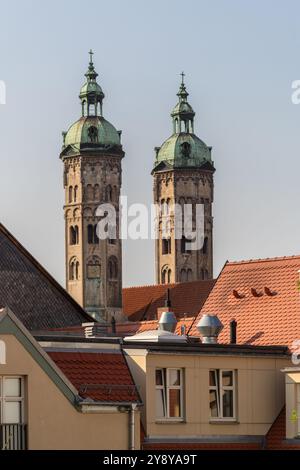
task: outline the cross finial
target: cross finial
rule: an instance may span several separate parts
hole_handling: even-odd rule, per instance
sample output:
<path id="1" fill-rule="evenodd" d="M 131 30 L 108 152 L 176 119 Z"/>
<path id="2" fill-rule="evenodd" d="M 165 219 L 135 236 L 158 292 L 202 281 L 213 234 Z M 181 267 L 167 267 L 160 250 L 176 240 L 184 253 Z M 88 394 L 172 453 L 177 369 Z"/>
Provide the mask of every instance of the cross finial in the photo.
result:
<path id="1" fill-rule="evenodd" d="M 93 54 L 94 54 L 91 48 L 89 52 L 90 58 L 90 63 L 93 63 Z"/>
<path id="2" fill-rule="evenodd" d="M 184 84 L 184 80 L 185 74 L 184 72 L 180 72 L 182 73 L 180 74 L 182 78 L 182 86 Z"/>

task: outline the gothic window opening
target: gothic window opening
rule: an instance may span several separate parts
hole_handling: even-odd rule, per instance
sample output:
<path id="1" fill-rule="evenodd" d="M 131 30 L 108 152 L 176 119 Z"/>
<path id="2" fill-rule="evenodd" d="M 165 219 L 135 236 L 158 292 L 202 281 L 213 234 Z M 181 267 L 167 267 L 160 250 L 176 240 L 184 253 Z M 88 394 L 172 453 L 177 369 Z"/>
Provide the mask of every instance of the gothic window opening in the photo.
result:
<path id="1" fill-rule="evenodd" d="M 187 280 L 187 273 L 185 269 L 181 269 L 180 274 L 180 281 L 182 282 L 186 282 Z"/>
<path id="2" fill-rule="evenodd" d="M 89 224 L 87 227 L 88 244 L 93 244 L 94 242 L 94 228 L 92 224 Z"/>
<path id="3" fill-rule="evenodd" d="M 111 279 L 117 279 L 118 275 L 118 263 L 116 258 L 114 257 L 110 257 L 108 263 L 108 278 Z"/>
<path id="4" fill-rule="evenodd" d="M 171 239 L 169 238 L 163 238 L 162 241 L 162 253 L 163 255 L 167 254 L 171 254 Z"/>
<path id="5" fill-rule="evenodd" d="M 112 188 L 109 184 L 106 188 L 106 201 L 108 202 L 112 201 Z"/>
<path id="6" fill-rule="evenodd" d="M 70 186 L 69 189 L 69 203 L 72 203 L 73 201 L 73 186 Z"/>
<path id="7" fill-rule="evenodd" d="M 94 244 L 99 244 L 99 239 L 97 233 L 97 223 L 94 227 Z"/>
<path id="8" fill-rule="evenodd" d="M 171 269 L 169 269 L 167 275 L 168 284 L 169 283 L 171 283 Z"/>
<path id="9" fill-rule="evenodd" d="M 181 241 L 181 253 L 183 254 L 187 254 L 191 252 L 189 248 L 188 250 L 187 244 L 191 242 L 191 240 L 189 240 L 184 236 L 182 236 Z"/>
<path id="10" fill-rule="evenodd" d="M 74 281 L 79 279 L 79 263 L 77 259 L 76 258 L 72 258 L 69 264 L 69 279 L 70 281 Z"/>
<path id="11" fill-rule="evenodd" d="M 208 254 L 208 237 L 205 237 L 204 240 L 202 249 L 202 253 L 204 254 Z"/>
<path id="12" fill-rule="evenodd" d="M 187 280 L 188 282 L 193 280 L 193 273 L 191 269 L 188 269 L 187 274 Z"/>
<path id="13" fill-rule="evenodd" d="M 73 226 L 70 226 L 70 245 L 75 245 L 79 243 L 79 229 L 77 225 Z"/>
<path id="14" fill-rule="evenodd" d="M 78 194 L 78 188 L 77 184 L 74 188 L 74 202 L 77 202 Z"/>

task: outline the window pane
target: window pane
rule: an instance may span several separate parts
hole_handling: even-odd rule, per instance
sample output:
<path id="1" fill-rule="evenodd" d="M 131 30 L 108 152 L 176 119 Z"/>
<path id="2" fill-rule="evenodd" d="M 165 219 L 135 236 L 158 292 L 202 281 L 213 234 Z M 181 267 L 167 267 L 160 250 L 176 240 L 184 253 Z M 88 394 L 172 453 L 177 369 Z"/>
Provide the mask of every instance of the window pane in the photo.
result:
<path id="1" fill-rule="evenodd" d="M 21 402 L 4 402 L 4 423 L 12 424 L 13 423 L 21 423 Z"/>
<path id="2" fill-rule="evenodd" d="M 224 371 L 223 373 L 222 371 L 222 376 L 223 386 L 232 386 L 233 384 L 233 372 L 231 371 Z"/>
<path id="3" fill-rule="evenodd" d="M 169 392 L 169 416 L 172 417 L 181 417 L 180 400 L 180 390 L 176 389 L 170 389 Z"/>
<path id="4" fill-rule="evenodd" d="M 216 386 L 216 371 L 214 370 L 210 370 L 209 373 L 209 385 L 212 386 Z"/>
<path id="5" fill-rule="evenodd" d="M 210 393 L 210 411 L 211 417 L 218 417 L 219 415 L 218 408 L 217 391 L 215 390 L 211 390 Z"/>
<path id="6" fill-rule="evenodd" d="M 223 391 L 223 417 L 233 417 L 233 391 L 231 390 L 227 390 Z"/>
<path id="7" fill-rule="evenodd" d="M 160 369 L 156 370 L 156 385 L 163 385 L 163 370 L 158 370 Z"/>
<path id="8" fill-rule="evenodd" d="M 176 369 L 172 369 L 167 372 L 169 372 L 169 376 L 168 378 L 169 382 L 168 384 L 169 386 L 178 385 L 179 387 L 180 383 L 180 370 Z"/>
<path id="9" fill-rule="evenodd" d="M 3 395 L 7 397 L 20 397 L 21 395 L 21 379 L 19 378 L 5 378 L 4 381 L 4 390 Z"/>
<path id="10" fill-rule="evenodd" d="M 156 417 L 158 418 L 162 418 L 166 416 L 165 409 L 164 391 L 162 390 L 156 390 Z"/>

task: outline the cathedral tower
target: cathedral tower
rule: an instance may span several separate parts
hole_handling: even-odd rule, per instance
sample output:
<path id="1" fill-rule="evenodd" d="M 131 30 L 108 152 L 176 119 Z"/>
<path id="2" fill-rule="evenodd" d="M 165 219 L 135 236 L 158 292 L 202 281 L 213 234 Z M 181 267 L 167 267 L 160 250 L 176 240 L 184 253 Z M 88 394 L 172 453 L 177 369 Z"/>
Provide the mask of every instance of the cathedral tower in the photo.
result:
<path id="1" fill-rule="evenodd" d="M 172 112 L 173 133 L 161 146 L 156 148 L 156 157 L 152 173 L 154 180 L 154 203 L 161 207 L 159 218 L 159 235 L 156 241 L 156 277 L 157 283 L 168 283 L 207 279 L 211 279 L 213 275 L 213 223 L 212 214 L 213 192 L 213 174 L 215 170 L 211 157 L 211 147 L 208 146 L 194 134 L 194 112 L 187 100 L 188 95 L 182 75 L 182 80 L 178 94 L 178 102 Z M 186 204 L 192 204 L 193 216 L 193 229 L 195 229 L 196 204 L 202 204 L 204 208 L 204 237 L 201 249 L 189 250 L 188 240 L 183 236 L 175 238 L 173 204 L 178 204 L 182 207 Z M 165 235 L 162 229 L 163 219 L 167 215 L 170 225 L 169 235 Z"/>
<path id="2" fill-rule="evenodd" d="M 91 50 L 88 69 L 85 75 L 86 81 L 80 90 L 81 116 L 63 135 L 63 147 L 60 156 L 64 165 L 64 177 L 65 203 L 64 207 L 65 223 L 66 286 L 68 291 L 83 308 L 98 320 L 109 321 L 113 315 L 117 320 L 121 313 L 122 285 L 122 248 L 119 236 L 119 221 L 117 216 L 117 238 L 99 240 L 97 232 L 97 225 L 99 218 L 96 214 L 98 206 L 103 203 L 109 203 L 114 206 L 118 215 L 119 200 L 121 185 L 121 161 L 124 155 L 121 143 L 121 131 L 117 131 L 114 126 L 103 117 L 103 106 L 104 94 L 97 81 L 97 74 L 94 67 Z"/>

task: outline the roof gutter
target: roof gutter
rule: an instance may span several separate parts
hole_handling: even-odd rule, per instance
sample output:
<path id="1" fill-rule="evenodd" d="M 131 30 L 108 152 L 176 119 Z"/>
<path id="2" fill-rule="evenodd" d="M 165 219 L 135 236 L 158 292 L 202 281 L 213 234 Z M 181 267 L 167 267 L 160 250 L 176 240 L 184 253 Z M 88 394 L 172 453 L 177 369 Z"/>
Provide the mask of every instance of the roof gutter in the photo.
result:
<path id="1" fill-rule="evenodd" d="M 131 412 L 136 409 L 142 406 L 142 402 L 96 402 L 87 400 L 87 401 L 78 402 L 76 405 L 78 410 L 83 413 L 126 413 Z"/>

